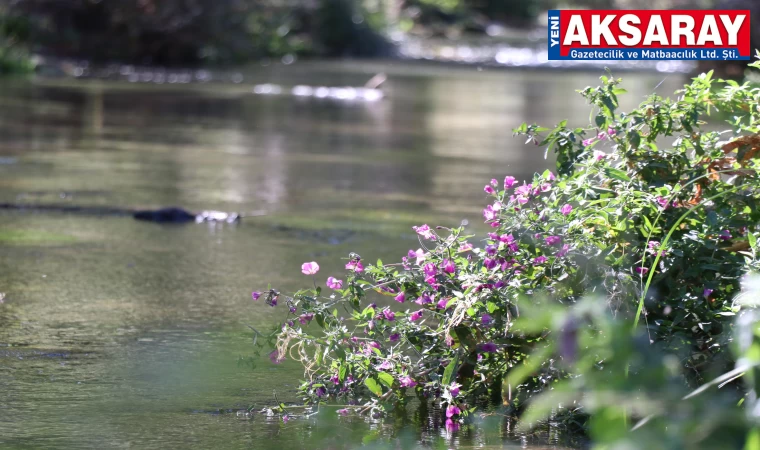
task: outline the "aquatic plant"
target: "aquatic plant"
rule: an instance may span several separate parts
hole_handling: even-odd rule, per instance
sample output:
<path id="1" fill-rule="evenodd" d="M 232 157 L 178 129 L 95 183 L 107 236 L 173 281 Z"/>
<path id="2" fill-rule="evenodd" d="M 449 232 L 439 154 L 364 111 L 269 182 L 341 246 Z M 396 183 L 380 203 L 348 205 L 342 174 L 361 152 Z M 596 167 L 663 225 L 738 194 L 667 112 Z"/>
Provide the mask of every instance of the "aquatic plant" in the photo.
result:
<path id="1" fill-rule="evenodd" d="M 463 228 L 415 226 L 420 248 L 410 250 L 397 264 L 368 263 L 356 253 L 348 256 L 344 283 L 328 277 L 326 292 L 318 285 L 282 297 L 291 317 L 282 326 L 266 338 L 275 348 L 270 357 L 277 362 L 289 357 L 304 364 L 306 380 L 300 388 L 307 402 L 319 402 L 331 398 L 365 405 L 364 411 L 377 414 L 405 404 L 412 396 L 441 403 L 450 429 L 455 429 L 484 402 L 503 403 L 507 412 L 521 413 L 534 397 L 576 381 L 591 390 L 612 381 L 591 375 L 592 368 L 616 375 L 614 388 L 635 397 L 640 390 L 655 386 L 637 366 L 641 358 L 664 357 L 683 388 L 697 388 L 713 378 L 713 370 L 731 370 L 735 360 L 730 350 L 732 319 L 740 309 L 736 299 L 743 275 L 757 267 L 757 225 L 760 221 L 760 180 L 757 175 L 760 147 L 760 87 L 713 79 L 709 72 L 695 78 L 671 99 L 653 95 L 631 112 L 618 112 L 618 96 L 625 93 L 618 79 L 603 75 L 601 87 L 587 87 L 579 92 L 592 106 L 590 126 L 571 128 L 565 120 L 552 129 L 525 124 L 514 130 L 531 144 L 557 154 L 557 173 L 548 170 L 522 182 L 511 176 L 491 181 L 483 189 L 490 199 L 482 214 L 491 231 L 478 241 Z M 731 129 L 714 132 L 703 120 L 710 113 L 726 119 Z M 592 317 L 610 316 L 626 327 L 606 326 L 603 320 L 570 319 L 584 308 Z M 526 312 L 540 308 L 551 313 L 546 320 L 525 321 Z M 625 422 L 640 415 L 638 411 L 613 411 Z M 280 292 L 270 289 L 266 303 L 276 307 Z M 585 412 L 606 414 L 610 411 L 586 406 Z M 581 301 L 591 295 L 604 301 Z"/>

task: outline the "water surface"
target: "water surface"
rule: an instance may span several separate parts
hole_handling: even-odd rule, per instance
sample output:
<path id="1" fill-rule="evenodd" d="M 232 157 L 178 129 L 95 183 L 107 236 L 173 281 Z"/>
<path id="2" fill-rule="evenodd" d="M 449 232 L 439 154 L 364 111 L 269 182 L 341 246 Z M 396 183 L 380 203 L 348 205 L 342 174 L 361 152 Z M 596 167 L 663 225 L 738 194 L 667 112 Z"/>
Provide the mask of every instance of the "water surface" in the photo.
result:
<path id="1" fill-rule="evenodd" d="M 238 224 L 169 226 L 139 222 L 124 216 L 0 211 L 0 289 L 6 300 L 0 307 L 0 448 L 322 448 L 451 448 L 531 446 L 557 443 L 556 436 L 513 436 L 510 423 L 497 417 L 486 418 L 486 425 L 449 436 L 430 416 L 411 410 L 406 418 L 379 420 L 340 418 L 329 407 L 313 418 L 288 422 L 240 415 L 238 410 L 298 400 L 295 389 L 302 374 L 295 364 L 260 364 L 254 371 L 237 360 L 251 355 L 251 336 L 246 325 L 267 329 L 282 319 L 284 311 L 252 302 L 250 292 L 270 284 L 287 293 L 310 282 L 299 270 L 302 261 L 320 262 L 319 281 L 340 274 L 341 258 L 354 250 L 368 260 L 394 261 L 418 244 L 409 226 L 424 223 L 456 226 L 463 220 L 479 224 L 485 182 L 509 174 L 523 178 L 552 165 L 541 149 L 512 138 L 512 128 L 524 121 L 551 125 L 566 117 L 583 125 L 589 112 L 574 90 L 596 82 L 597 72 L 496 71 L 399 64 L 302 63 L 249 70 L 235 83 L 131 83 L 126 81 L 49 79 L 4 80 L 0 86 L 0 202 L 131 208 L 177 206 L 185 208 L 267 213 Z M 360 85 L 378 70 L 387 71 L 386 98 L 378 102 L 343 102 L 324 99 L 253 95 L 251 88 L 255 83 Z M 659 91 L 667 94 L 684 81 L 678 75 L 626 74 L 629 103 L 638 101 L 665 79 Z"/>

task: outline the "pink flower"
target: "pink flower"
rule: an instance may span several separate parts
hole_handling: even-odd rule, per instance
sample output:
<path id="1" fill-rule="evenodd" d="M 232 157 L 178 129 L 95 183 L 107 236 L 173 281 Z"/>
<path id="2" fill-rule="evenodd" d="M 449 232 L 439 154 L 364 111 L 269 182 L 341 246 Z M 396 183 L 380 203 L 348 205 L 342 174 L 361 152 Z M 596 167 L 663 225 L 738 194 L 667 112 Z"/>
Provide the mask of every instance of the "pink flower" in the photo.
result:
<path id="1" fill-rule="evenodd" d="M 498 180 L 494 179 L 491 179 L 490 184 L 494 187 L 496 187 L 498 184 Z"/>
<path id="2" fill-rule="evenodd" d="M 461 385 L 455 382 L 450 385 L 449 390 L 450 393 L 452 397 L 455 397 L 459 395 Z"/>
<path id="3" fill-rule="evenodd" d="M 396 342 L 400 340 L 400 335 L 397 333 L 393 333 L 395 334 L 391 334 L 388 339 L 391 342 Z"/>
<path id="4" fill-rule="evenodd" d="M 497 266 L 498 265 L 497 260 L 489 258 L 485 258 L 483 262 L 484 267 L 485 267 L 489 270 L 491 270 Z"/>
<path id="5" fill-rule="evenodd" d="M 588 146 L 594 143 L 597 139 L 598 138 L 588 138 L 590 139 L 583 140 L 582 143 L 583 146 Z"/>
<path id="6" fill-rule="evenodd" d="M 383 370 L 383 371 L 392 369 L 393 368 L 393 364 L 386 360 L 387 361 L 384 361 L 379 365 L 377 367 L 378 370 Z"/>
<path id="7" fill-rule="evenodd" d="M 719 234 L 719 238 L 722 240 L 729 240 L 733 237 L 732 236 L 729 230 L 724 230 Z"/>
<path id="8" fill-rule="evenodd" d="M 313 319 L 314 315 L 313 313 L 306 313 L 299 316 L 299 322 L 303 325 L 307 324 L 309 322 Z"/>
<path id="9" fill-rule="evenodd" d="M 659 205 L 661 208 L 666 209 L 668 206 L 668 199 L 665 198 L 661 196 L 657 196 L 659 197 L 656 197 L 656 201 Z"/>
<path id="10" fill-rule="evenodd" d="M 433 299 L 430 297 L 429 293 L 425 292 L 414 302 L 420 305 L 429 304 L 433 303 Z"/>
<path id="11" fill-rule="evenodd" d="M 616 131 L 614 128 L 610 127 L 608 127 L 607 132 L 607 134 L 610 138 L 615 136 L 616 135 Z"/>
<path id="12" fill-rule="evenodd" d="M 431 240 L 435 240 L 436 238 L 435 234 L 433 232 L 430 227 L 426 224 L 425 224 L 421 226 L 414 226 L 412 227 L 414 231 L 425 239 Z"/>
<path id="13" fill-rule="evenodd" d="M 352 270 L 357 273 L 361 272 L 364 270 L 364 266 L 362 265 L 361 261 L 355 260 L 351 260 L 353 261 L 349 261 L 345 266 L 345 269 L 350 270 Z"/>
<path id="14" fill-rule="evenodd" d="M 554 172 L 549 171 L 548 178 L 547 176 L 548 181 L 553 181 L 557 178 L 556 177 L 553 173 Z"/>
<path id="15" fill-rule="evenodd" d="M 509 244 L 515 241 L 515 240 L 512 234 L 505 234 L 507 235 L 502 235 L 498 237 L 499 241 Z"/>
<path id="16" fill-rule="evenodd" d="M 284 424 L 288 423 L 289 419 L 289 415 L 286 414 L 282 416 L 282 420 Z"/>
<path id="17" fill-rule="evenodd" d="M 446 417 L 449 418 L 460 414 L 461 410 L 455 405 L 451 404 L 447 407 L 446 412 Z"/>
<path id="18" fill-rule="evenodd" d="M 570 214 L 571 213 L 573 209 L 572 205 L 568 204 L 564 204 L 560 209 L 560 212 L 564 215 L 566 216 Z"/>
<path id="19" fill-rule="evenodd" d="M 544 239 L 547 245 L 553 246 L 554 245 L 561 243 L 562 239 L 560 236 L 548 236 L 544 238 Z"/>
<path id="20" fill-rule="evenodd" d="M 538 265 L 543 264 L 547 261 L 547 257 L 542 255 L 542 256 L 535 257 L 533 261 L 534 265 Z"/>
<path id="21" fill-rule="evenodd" d="M 430 263 L 423 265 L 423 271 L 425 275 L 429 277 L 431 276 L 435 276 L 437 273 L 437 269 L 435 265 L 431 263 Z"/>
<path id="22" fill-rule="evenodd" d="M 515 195 L 521 196 L 524 197 L 528 197 L 531 193 L 533 188 L 532 184 L 528 184 L 526 185 L 524 184 L 515 189 Z"/>
<path id="23" fill-rule="evenodd" d="M 452 299 L 448 298 L 442 298 L 437 304 L 437 308 L 440 309 L 446 309 L 448 302 Z"/>
<path id="24" fill-rule="evenodd" d="M 448 432 L 455 432 L 459 431 L 460 427 L 460 424 L 456 421 L 452 420 L 451 418 L 447 419 L 445 423 L 445 427 Z"/>
<path id="25" fill-rule="evenodd" d="M 557 257 L 561 257 L 565 256 L 569 253 L 570 247 L 568 244 L 564 244 L 561 250 L 559 250 L 556 254 Z"/>
<path id="26" fill-rule="evenodd" d="M 596 161 L 600 161 L 606 157 L 607 156 L 605 152 L 598 150 L 594 150 L 593 155 L 593 159 Z"/>
<path id="27" fill-rule="evenodd" d="M 386 309 L 382 311 L 382 314 L 385 319 L 389 321 L 394 321 L 395 319 L 395 313 L 387 309 Z"/>
<path id="28" fill-rule="evenodd" d="M 493 209 L 492 205 L 488 205 L 483 211 L 483 216 L 486 221 L 489 221 L 494 219 L 497 217 L 497 213 L 498 212 Z"/>
<path id="29" fill-rule="evenodd" d="M 342 288 L 343 282 L 342 280 L 339 280 L 333 277 L 328 277 L 327 281 L 326 282 L 327 287 L 328 287 L 335 290 L 340 289 Z"/>
<path id="30" fill-rule="evenodd" d="M 513 187 L 517 182 L 514 176 L 506 176 L 504 180 L 504 187 L 505 189 L 509 189 Z"/>
<path id="31" fill-rule="evenodd" d="M 252 299 L 255 301 L 257 301 L 263 293 L 254 291 L 253 293 L 252 291 Z"/>
<path id="32" fill-rule="evenodd" d="M 347 416 L 349 413 L 348 409 L 344 408 L 345 409 L 341 409 L 337 410 L 337 414 L 341 415 L 342 416 Z"/>
<path id="33" fill-rule="evenodd" d="M 409 251 L 407 256 L 411 259 L 412 258 L 416 258 L 416 264 L 419 265 L 426 259 L 426 255 L 424 251 L 420 248 L 419 247 L 416 251 L 410 250 Z"/>
<path id="34" fill-rule="evenodd" d="M 456 266 L 453 261 L 452 261 L 448 259 L 444 259 L 442 262 L 442 266 L 441 267 L 446 273 L 450 273 L 451 274 L 456 272 Z"/>
<path id="35" fill-rule="evenodd" d="M 470 251 L 473 249 L 473 245 L 472 244 L 468 242 L 465 242 L 461 244 L 458 251 L 461 252 L 465 252 Z"/>
<path id="36" fill-rule="evenodd" d="M 399 380 L 401 386 L 404 387 L 413 387 L 417 385 L 417 383 L 410 377 L 406 375 L 400 377 Z"/>
<path id="37" fill-rule="evenodd" d="M 310 262 L 307 262 L 302 264 L 301 268 L 302 272 L 306 275 L 312 275 L 316 274 L 319 270 L 319 265 L 314 261 Z"/>
<path id="38" fill-rule="evenodd" d="M 423 310 L 420 310 L 415 312 L 410 315 L 410 320 L 412 321 L 416 321 L 421 319 L 422 318 Z"/>
<path id="39" fill-rule="evenodd" d="M 642 275 L 642 276 L 647 274 L 649 270 L 649 268 L 638 266 L 633 269 L 638 273 Z"/>
<path id="40" fill-rule="evenodd" d="M 547 183 L 542 183 L 538 188 L 539 191 L 544 193 L 549 191 L 550 189 L 551 191 L 551 184 Z"/>
<path id="41" fill-rule="evenodd" d="M 488 185 L 487 184 L 484 188 L 484 192 L 485 192 L 488 194 L 495 194 L 495 191 L 492 186 Z"/>
<path id="42" fill-rule="evenodd" d="M 406 297 L 404 292 L 400 292 L 399 294 L 394 297 L 394 300 L 400 303 L 404 303 Z"/>
<path id="43" fill-rule="evenodd" d="M 487 245 L 485 248 L 485 252 L 490 256 L 494 256 L 497 252 L 498 248 L 496 245 Z"/>

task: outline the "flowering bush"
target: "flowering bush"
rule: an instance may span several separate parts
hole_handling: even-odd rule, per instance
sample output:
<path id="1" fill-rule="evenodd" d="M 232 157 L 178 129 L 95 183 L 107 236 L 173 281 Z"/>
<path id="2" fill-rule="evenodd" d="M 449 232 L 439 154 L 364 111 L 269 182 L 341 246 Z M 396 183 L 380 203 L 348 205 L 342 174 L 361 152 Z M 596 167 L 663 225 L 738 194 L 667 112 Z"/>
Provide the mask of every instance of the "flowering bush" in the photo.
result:
<path id="1" fill-rule="evenodd" d="M 733 302 L 742 275 L 756 263 L 756 227 L 760 220 L 757 161 L 760 150 L 760 89 L 729 81 L 718 88 L 710 73 L 701 75 L 670 99 L 654 95 L 628 114 L 617 111 L 620 80 L 604 76 L 601 86 L 580 91 L 593 107 L 594 124 L 585 128 L 570 128 L 565 121 L 551 129 L 524 124 L 514 131 L 531 143 L 557 153 L 557 174 L 548 170 L 522 182 L 509 175 L 483 187 L 490 200 L 482 215 L 492 231 L 477 241 L 462 228 L 415 226 L 420 248 L 410 250 L 399 263 L 366 265 L 362 256 L 350 254 L 343 277 L 330 276 L 323 286 L 296 291 L 282 302 L 292 316 L 270 339 L 275 348 L 269 356 L 274 363 L 290 357 L 304 364 L 307 379 L 300 389 L 310 402 L 334 397 L 378 413 L 412 396 L 440 401 L 446 412 L 446 427 L 455 430 L 480 400 L 501 401 L 519 410 L 525 399 L 568 375 L 563 345 L 572 343 L 573 329 L 568 327 L 558 346 L 543 346 L 546 339 L 561 339 L 544 326 L 513 328 L 522 306 L 551 300 L 569 306 L 592 292 L 608 299 L 603 308 L 636 326 L 642 316 L 649 340 L 667 353 L 678 353 L 694 384 L 700 383 L 706 362 L 731 355 L 724 348 L 730 335 L 724 328 L 735 311 Z M 703 116 L 712 113 L 727 117 L 731 130 L 719 132 L 704 128 Z M 271 290 L 264 295 L 271 306 L 278 305 L 279 291 Z M 316 277 L 319 265 L 305 262 L 302 272 Z"/>

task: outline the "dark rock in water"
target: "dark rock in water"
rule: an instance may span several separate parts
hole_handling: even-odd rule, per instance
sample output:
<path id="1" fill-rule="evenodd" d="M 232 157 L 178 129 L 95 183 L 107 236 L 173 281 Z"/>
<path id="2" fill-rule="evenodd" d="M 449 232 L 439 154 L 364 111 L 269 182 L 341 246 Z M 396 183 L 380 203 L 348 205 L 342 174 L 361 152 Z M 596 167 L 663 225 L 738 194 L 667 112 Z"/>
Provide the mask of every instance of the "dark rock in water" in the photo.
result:
<path id="1" fill-rule="evenodd" d="M 166 208 L 155 210 L 146 210 L 136 211 L 133 213 L 133 217 L 138 220 L 148 221 L 162 223 L 178 223 L 195 222 L 197 216 L 188 212 L 180 208 L 173 208 Z"/>
<path id="2" fill-rule="evenodd" d="M 169 208 L 164 208 L 156 210 L 143 210 L 134 212 L 133 217 L 138 220 L 148 221 L 160 223 L 181 223 L 194 222 L 198 223 L 207 222 L 222 222 L 231 223 L 238 222 L 242 216 L 236 213 L 228 213 L 220 211 L 203 211 L 198 214 L 194 214 L 180 208 L 173 207 Z"/>

